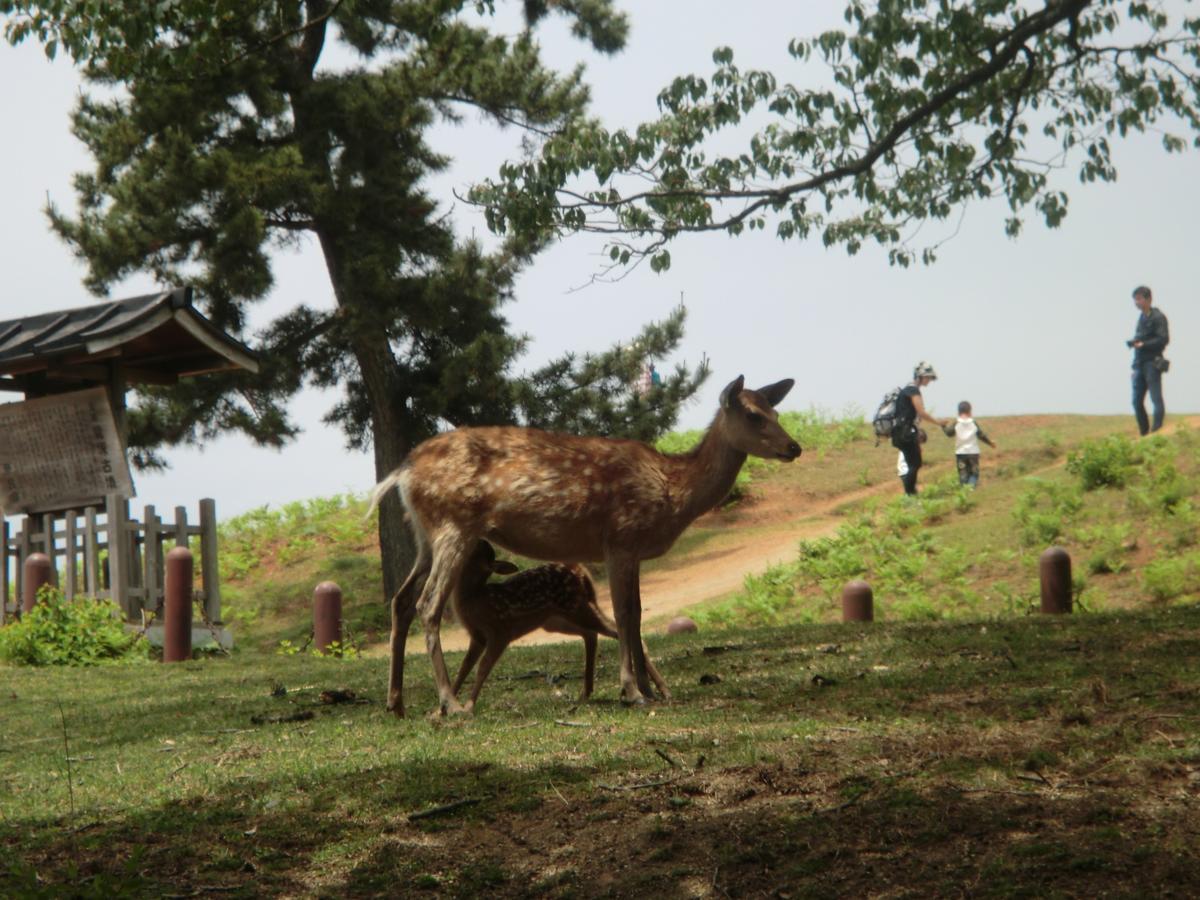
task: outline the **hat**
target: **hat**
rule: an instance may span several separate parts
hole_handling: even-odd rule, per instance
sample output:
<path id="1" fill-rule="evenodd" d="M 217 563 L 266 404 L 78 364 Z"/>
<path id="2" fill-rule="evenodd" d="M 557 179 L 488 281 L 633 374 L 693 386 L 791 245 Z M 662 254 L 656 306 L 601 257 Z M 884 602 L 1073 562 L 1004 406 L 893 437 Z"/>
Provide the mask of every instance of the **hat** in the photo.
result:
<path id="1" fill-rule="evenodd" d="M 932 365 L 925 361 L 921 361 L 914 367 L 914 378 L 927 377 L 935 381 L 938 377 Z"/>

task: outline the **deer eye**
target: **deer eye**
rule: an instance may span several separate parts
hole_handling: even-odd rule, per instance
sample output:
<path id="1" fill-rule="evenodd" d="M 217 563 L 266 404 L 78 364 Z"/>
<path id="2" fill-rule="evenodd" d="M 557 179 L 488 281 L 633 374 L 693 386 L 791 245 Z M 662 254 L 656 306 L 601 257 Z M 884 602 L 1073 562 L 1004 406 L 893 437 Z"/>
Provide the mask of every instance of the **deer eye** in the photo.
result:
<path id="1" fill-rule="evenodd" d="M 760 427 L 766 423 L 766 416 L 756 412 L 751 411 L 747 413 L 747 418 L 750 424 L 756 427 Z"/>

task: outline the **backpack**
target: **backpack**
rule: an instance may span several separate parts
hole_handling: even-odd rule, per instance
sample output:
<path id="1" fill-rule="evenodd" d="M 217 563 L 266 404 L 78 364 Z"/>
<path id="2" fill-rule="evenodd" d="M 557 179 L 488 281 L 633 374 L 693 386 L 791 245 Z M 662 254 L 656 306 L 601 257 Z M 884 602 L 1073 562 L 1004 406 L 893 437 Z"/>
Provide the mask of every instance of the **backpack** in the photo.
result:
<path id="1" fill-rule="evenodd" d="M 885 394 L 873 418 L 872 423 L 876 437 L 876 446 L 878 446 L 881 439 L 891 437 L 901 423 L 898 417 L 897 411 L 898 399 L 904 387 L 898 387 Z"/>

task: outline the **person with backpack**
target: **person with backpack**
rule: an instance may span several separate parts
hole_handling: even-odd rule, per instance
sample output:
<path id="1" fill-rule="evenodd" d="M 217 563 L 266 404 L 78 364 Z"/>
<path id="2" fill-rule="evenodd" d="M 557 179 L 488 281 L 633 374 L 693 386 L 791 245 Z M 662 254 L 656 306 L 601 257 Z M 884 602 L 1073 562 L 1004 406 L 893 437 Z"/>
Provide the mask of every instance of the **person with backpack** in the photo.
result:
<path id="1" fill-rule="evenodd" d="M 939 420 L 926 411 L 921 390 L 937 378 L 934 367 L 923 360 L 914 367 L 913 380 L 899 390 L 895 403 L 895 423 L 891 431 L 891 442 L 903 455 L 908 470 L 901 479 L 907 496 L 917 496 L 917 479 L 922 460 L 920 443 L 921 433 L 918 423 L 922 420 L 929 422 L 939 428 L 944 428 L 950 420 Z"/>

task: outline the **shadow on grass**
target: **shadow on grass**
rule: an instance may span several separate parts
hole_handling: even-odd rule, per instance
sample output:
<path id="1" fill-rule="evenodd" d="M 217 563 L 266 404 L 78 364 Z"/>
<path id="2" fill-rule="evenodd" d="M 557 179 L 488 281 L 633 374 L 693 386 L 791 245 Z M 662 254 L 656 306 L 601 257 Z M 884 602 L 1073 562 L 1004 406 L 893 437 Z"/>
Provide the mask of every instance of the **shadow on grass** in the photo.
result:
<path id="1" fill-rule="evenodd" d="M 777 765 L 723 772 L 718 788 L 685 778 L 661 787 L 622 792 L 599 789 L 588 773 L 569 766 L 480 766 L 467 761 L 432 760 L 400 770 L 389 767 L 287 786 L 273 780 L 228 782 L 215 795 L 158 805 L 72 833 L 60 822 L 11 825 L 3 838 L 9 860 L 22 860 L 0 875 L 0 892 L 6 896 L 298 896 L 410 896 L 426 891 L 454 896 L 823 896 L 1196 896 L 1200 891 L 1194 824 L 1187 803 L 1165 803 L 1151 819 L 1137 814 L 1104 789 L 1059 796 L 1033 789 L 978 791 L 909 787 L 903 778 L 880 781 L 842 779 L 831 796 L 822 774 Z M 414 823 L 411 812 L 468 797 L 479 803 Z M 714 790 L 730 796 L 718 809 L 707 803 Z M 274 810 L 262 798 L 279 796 L 281 787 L 289 792 Z"/>

